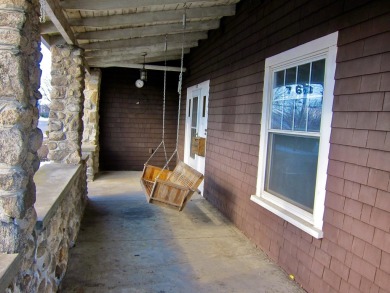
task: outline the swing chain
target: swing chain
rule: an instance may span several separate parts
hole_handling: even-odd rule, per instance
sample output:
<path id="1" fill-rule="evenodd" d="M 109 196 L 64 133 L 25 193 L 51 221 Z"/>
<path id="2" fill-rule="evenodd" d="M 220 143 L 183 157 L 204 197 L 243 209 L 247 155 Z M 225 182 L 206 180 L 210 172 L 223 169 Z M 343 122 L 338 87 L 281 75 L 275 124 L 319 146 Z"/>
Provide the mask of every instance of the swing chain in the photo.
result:
<path id="1" fill-rule="evenodd" d="M 176 142 L 176 146 L 174 151 L 164 166 L 160 171 L 156 177 L 157 180 L 166 168 L 167 169 L 170 162 L 176 154 L 178 160 L 180 160 L 178 149 L 179 136 L 180 124 L 181 102 L 182 98 L 182 81 L 183 77 L 184 57 L 184 44 L 185 40 L 186 20 L 186 5 L 184 6 L 183 23 L 182 41 L 181 56 L 181 65 L 179 79 L 178 89 L 179 97 L 178 102 L 177 131 Z M 163 139 L 159 145 L 147 161 L 145 164 L 146 166 L 158 149 L 163 146 L 165 154 L 166 160 L 167 156 L 166 154 L 164 138 L 165 134 L 165 109 L 166 87 L 166 81 L 167 47 L 167 34 L 165 37 L 165 58 L 164 81 L 164 85 L 163 118 Z"/>
<path id="2" fill-rule="evenodd" d="M 46 1 L 44 0 L 39 0 L 40 4 L 40 14 L 39 19 L 40 23 L 45 23 L 46 21 L 46 10 L 45 12 L 46 6 Z"/>
<path id="3" fill-rule="evenodd" d="M 177 129 L 176 146 L 176 154 L 179 161 L 180 159 L 178 149 L 179 138 L 180 122 L 181 107 L 182 93 L 183 72 L 184 62 L 184 44 L 185 40 L 186 20 L 186 4 L 184 7 L 183 21 L 182 40 L 181 64 L 178 87 L 179 100 L 178 107 Z"/>
<path id="4" fill-rule="evenodd" d="M 167 35 L 165 35 L 165 50 L 164 73 L 164 80 L 163 99 L 163 125 L 162 136 L 163 148 L 166 162 L 168 159 L 165 144 L 165 125 L 166 107 L 166 88 L 167 70 Z"/>

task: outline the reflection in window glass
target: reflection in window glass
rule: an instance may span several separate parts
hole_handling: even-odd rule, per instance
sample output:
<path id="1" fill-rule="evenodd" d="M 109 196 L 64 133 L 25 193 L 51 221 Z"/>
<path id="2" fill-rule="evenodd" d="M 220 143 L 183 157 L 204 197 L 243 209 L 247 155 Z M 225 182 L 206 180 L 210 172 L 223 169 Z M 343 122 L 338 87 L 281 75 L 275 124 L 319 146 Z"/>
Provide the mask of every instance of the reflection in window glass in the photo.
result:
<path id="1" fill-rule="evenodd" d="M 324 84 L 325 65 L 325 59 L 321 59 L 323 60 L 316 61 L 312 63 L 312 64 L 311 83 L 315 84 L 319 84 L 323 86 Z"/>
<path id="2" fill-rule="evenodd" d="M 319 146 L 319 138 L 301 137 L 270 133 L 269 144 L 270 153 L 267 163 L 266 185 L 265 189 L 270 193 L 302 208 L 307 211 L 312 212 L 314 203 L 314 196 L 315 190 L 317 165 Z"/>
<path id="3" fill-rule="evenodd" d="M 284 79 L 284 71 L 279 71 L 275 73 L 274 84 L 274 88 L 278 88 L 284 85 L 285 84 Z"/>
<path id="4" fill-rule="evenodd" d="M 298 70 L 297 83 L 299 84 L 308 85 L 310 82 L 310 63 L 309 63 L 302 65 L 298 66 Z"/>
<path id="5" fill-rule="evenodd" d="M 294 114 L 293 116 L 294 106 L 294 100 L 292 99 L 285 99 L 283 103 L 283 114 L 282 129 L 287 130 L 292 130 L 294 121 L 293 122 Z"/>
<path id="6" fill-rule="evenodd" d="M 193 127 L 197 127 L 198 105 L 198 97 L 194 97 L 193 99 L 193 103 L 192 118 L 192 122 L 191 126 Z"/>
<path id="7" fill-rule="evenodd" d="M 271 115 L 271 129 L 310 132 L 320 132 L 322 106 L 325 67 L 325 59 L 278 71 L 274 73 L 274 82 Z"/>
<path id="8" fill-rule="evenodd" d="M 286 78 L 285 85 L 291 85 L 296 84 L 296 67 L 292 67 L 294 68 L 290 68 L 286 70 Z"/>
<path id="9" fill-rule="evenodd" d="M 192 107 L 192 111 L 191 132 L 191 144 L 194 138 L 197 136 L 197 132 L 198 114 L 198 97 L 194 97 L 192 103 L 193 103 Z M 193 158 L 195 158 L 195 152 L 193 152 L 193 148 L 191 148 L 190 152 L 190 156 Z"/>
<path id="10" fill-rule="evenodd" d="M 197 137 L 196 136 L 196 128 L 191 128 L 191 145 L 193 141 L 193 138 Z M 190 151 L 190 157 L 194 159 L 195 159 L 195 153 L 193 148 L 191 146 Z"/>
<path id="11" fill-rule="evenodd" d="M 295 101 L 294 116 L 294 130 L 297 131 L 306 131 L 306 127 L 307 107 L 307 99 L 298 99 Z"/>

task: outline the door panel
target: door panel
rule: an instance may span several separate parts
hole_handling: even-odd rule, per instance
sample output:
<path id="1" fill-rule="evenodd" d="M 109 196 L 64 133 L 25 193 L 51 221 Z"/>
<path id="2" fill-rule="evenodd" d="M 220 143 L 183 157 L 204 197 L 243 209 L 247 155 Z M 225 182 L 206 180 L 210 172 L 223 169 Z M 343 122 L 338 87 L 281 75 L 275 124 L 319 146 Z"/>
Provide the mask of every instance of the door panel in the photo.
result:
<path id="1" fill-rule="evenodd" d="M 204 174 L 205 168 L 205 156 L 197 155 L 192 147 L 192 142 L 195 137 L 207 139 L 207 125 L 208 109 L 209 87 L 209 81 L 207 81 L 187 89 L 187 105 L 185 145 L 184 162 L 200 172 Z M 203 193 L 203 183 L 199 186 L 199 190 Z"/>

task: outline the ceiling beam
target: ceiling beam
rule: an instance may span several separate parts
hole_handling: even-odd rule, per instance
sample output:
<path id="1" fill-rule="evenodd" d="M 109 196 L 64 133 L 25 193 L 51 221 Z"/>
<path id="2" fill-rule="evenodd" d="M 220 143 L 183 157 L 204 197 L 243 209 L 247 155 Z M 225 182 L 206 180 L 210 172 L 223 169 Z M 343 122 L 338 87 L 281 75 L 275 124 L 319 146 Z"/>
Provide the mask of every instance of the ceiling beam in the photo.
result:
<path id="1" fill-rule="evenodd" d="M 125 55 L 130 53 L 135 54 L 141 55 L 144 53 L 150 54 L 157 53 L 164 54 L 165 48 L 165 43 L 159 43 L 152 45 L 132 47 L 116 49 L 107 50 L 85 51 L 85 56 L 90 58 L 95 57 L 101 57 L 115 55 Z M 174 50 L 181 50 L 183 44 L 170 44 L 167 48 L 169 51 Z M 185 42 L 183 47 L 185 50 L 190 48 L 197 47 L 198 43 L 196 42 Z"/>
<path id="2" fill-rule="evenodd" d="M 44 35 L 47 34 L 52 34 L 59 33 L 58 29 L 57 28 L 53 23 L 53 22 L 46 20 L 46 22 L 42 23 L 40 23 L 40 34 Z"/>
<path id="3" fill-rule="evenodd" d="M 143 68 L 143 64 L 136 64 L 124 62 L 113 62 L 109 63 L 97 63 L 89 66 L 94 67 L 104 68 L 109 67 L 120 67 L 137 69 L 141 69 Z M 168 66 L 167 67 L 158 65 L 145 65 L 145 69 L 147 70 L 151 70 L 164 71 L 164 70 L 172 72 L 180 72 L 181 68 L 180 67 L 176 67 Z M 186 68 L 183 68 L 183 72 L 186 72 Z"/>
<path id="4" fill-rule="evenodd" d="M 142 7 L 150 6 L 180 4 L 186 4 L 186 7 L 190 7 L 191 3 L 207 2 L 211 2 L 215 3 L 215 0 L 165 0 L 131 0 L 133 1 L 125 0 L 109 0 L 111 1 L 103 0 L 93 0 L 95 1 L 87 0 L 68 0 L 60 2 L 64 9 L 75 10 L 86 10 L 88 11 L 105 10 L 134 9 Z"/>
<path id="5" fill-rule="evenodd" d="M 69 25 L 60 5 L 59 6 L 58 0 L 45 0 L 46 3 L 45 8 L 45 12 L 59 32 L 69 45 L 77 45 L 77 41 Z"/>
<path id="6" fill-rule="evenodd" d="M 107 58 L 101 57 L 95 58 L 91 58 L 87 59 L 88 64 L 92 64 L 102 63 L 121 62 L 139 64 L 143 64 L 144 60 L 142 56 L 133 56 L 129 55 L 131 56 L 115 56 Z M 150 63 L 161 62 L 165 61 L 165 56 L 163 55 L 159 55 L 161 56 L 150 57 L 146 56 L 145 61 L 146 63 Z M 175 54 L 173 55 L 167 55 L 166 58 L 167 61 L 178 60 L 182 59 L 180 54 Z"/>
<path id="7" fill-rule="evenodd" d="M 88 58 L 94 58 L 98 57 L 102 58 L 103 57 L 108 60 L 110 58 L 123 58 L 123 56 L 131 56 L 138 57 L 143 56 L 144 51 L 140 53 L 136 52 L 132 49 L 127 49 L 129 50 L 113 51 L 112 50 L 111 54 L 98 55 L 99 52 L 85 52 L 85 57 Z M 164 56 L 165 54 L 170 55 L 175 55 L 179 54 L 180 55 L 182 51 L 181 49 L 175 49 L 171 50 L 167 50 L 166 52 L 163 50 L 156 51 L 147 53 L 146 57 L 151 57 Z M 184 48 L 184 54 L 186 54 L 190 52 L 190 48 L 186 48 L 185 50 Z"/>
<path id="8" fill-rule="evenodd" d="M 117 29 L 97 31 L 87 32 L 77 34 L 77 39 L 81 39 L 106 40 L 110 40 L 127 38 L 131 37 L 132 38 L 163 35 L 168 34 L 177 34 L 183 31 L 183 24 L 165 24 L 161 25 L 156 25 L 141 27 L 121 29 Z M 191 31 L 205 31 L 218 28 L 219 26 L 219 20 L 210 20 L 212 21 L 196 22 L 187 22 L 185 30 L 186 32 Z"/>
<path id="9" fill-rule="evenodd" d="M 141 46 L 145 46 L 152 45 L 160 43 L 165 43 L 165 36 L 152 36 L 150 37 L 136 38 L 124 40 L 109 41 L 95 42 L 87 44 L 80 44 L 80 48 L 81 47 L 87 50 L 105 49 L 109 49 L 129 47 L 136 46 L 134 47 Z M 191 33 L 186 33 L 185 38 L 186 42 L 190 42 L 197 41 L 203 39 L 207 39 L 208 35 L 207 32 L 189 32 Z M 167 35 L 167 42 L 169 48 L 172 44 L 177 42 L 181 43 L 182 40 L 181 35 L 174 34 L 170 35 Z"/>
<path id="10" fill-rule="evenodd" d="M 120 26 L 127 25 L 142 25 L 146 23 L 171 22 L 182 22 L 183 12 L 182 10 L 168 10 L 166 11 L 162 11 L 144 12 L 121 15 L 104 16 L 100 17 L 78 18 L 69 19 L 70 26 L 100 27 Z M 224 16 L 231 16 L 235 14 L 235 5 L 229 5 L 227 6 L 219 6 L 204 8 L 187 9 L 186 14 L 188 22 L 192 19 L 208 18 L 212 17 L 216 18 L 220 18 Z"/>

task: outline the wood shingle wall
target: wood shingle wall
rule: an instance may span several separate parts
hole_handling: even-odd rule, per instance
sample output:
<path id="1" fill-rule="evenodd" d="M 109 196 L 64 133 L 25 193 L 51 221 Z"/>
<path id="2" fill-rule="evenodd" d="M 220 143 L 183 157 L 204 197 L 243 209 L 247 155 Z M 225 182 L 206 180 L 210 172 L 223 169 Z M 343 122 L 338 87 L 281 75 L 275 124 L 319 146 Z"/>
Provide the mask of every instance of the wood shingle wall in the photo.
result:
<path id="1" fill-rule="evenodd" d="M 224 20 L 219 30 L 210 34 L 209 39 L 201 43 L 200 47 L 192 51 L 186 62 L 190 72 L 186 75 L 186 87 L 210 79 L 210 92 L 205 180 L 205 197 L 228 217 L 252 240 L 310 292 L 389 292 L 390 284 L 390 15 L 390 1 L 346 0 L 321 1 L 313 0 L 270 0 L 264 1 L 244 0 L 237 6 L 237 15 Z M 312 237 L 251 201 L 249 196 L 256 193 L 260 128 L 265 58 L 271 56 L 339 30 L 337 65 L 335 80 L 333 115 L 324 220 L 324 238 L 319 240 Z"/>
<path id="2" fill-rule="evenodd" d="M 142 170 L 144 164 L 150 156 L 149 149 L 155 150 L 161 141 L 162 135 L 163 82 L 164 71 L 148 71 L 148 80 L 142 89 L 136 88 L 135 82 L 139 77 L 139 70 L 112 68 L 102 70 L 101 100 L 100 109 L 100 122 L 101 132 L 100 136 L 101 156 L 100 161 L 102 170 Z M 177 73 L 170 73 L 167 78 L 166 113 L 166 141 L 168 158 L 175 147 L 177 114 Z M 165 165 L 165 157 L 161 148 L 150 163 L 160 166 Z"/>

